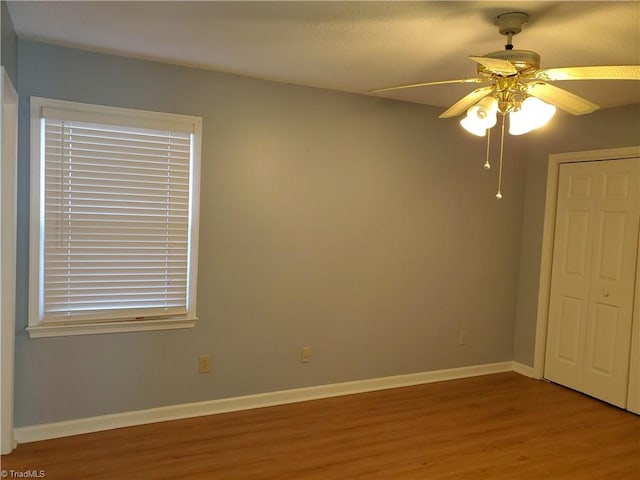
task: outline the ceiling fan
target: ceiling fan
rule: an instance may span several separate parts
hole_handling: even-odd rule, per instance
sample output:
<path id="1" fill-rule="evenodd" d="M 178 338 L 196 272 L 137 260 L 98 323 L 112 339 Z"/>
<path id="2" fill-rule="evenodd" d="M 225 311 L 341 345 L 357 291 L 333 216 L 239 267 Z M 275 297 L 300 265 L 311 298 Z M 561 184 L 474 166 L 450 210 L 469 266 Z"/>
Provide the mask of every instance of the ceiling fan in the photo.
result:
<path id="1" fill-rule="evenodd" d="M 478 63 L 476 77 L 419 83 L 381 88 L 368 92 L 374 93 L 435 85 L 459 83 L 492 83 L 472 91 L 442 113 L 439 118 L 446 118 L 458 116 L 485 97 L 490 96 L 498 100 L 498 111 L 504 114 L 519 110 L 523 101 L 530 96 L 538 98 L 574 115 L 591 113 L 599 108 L 595 103 L 548 83 L 559 80 L 640 80 L 640 65 L 563 67 L 540 69 L 540 55 L 533 51 L 513 49 L 512 37 L 520 32 L 529 19 L 529 14 L 522 12 L 508 12 L 497 16 L 494 23 L 499 27 L 499 32 L 507 37 L 507 43 L 504 50 L 489 53 L 483 56 L 474 56 L 468 57 Z"/>
<path id="2" fill-rule="evenodd" d="M 600 108 L 595 103 L 548 82 L 562 80 L 640 80 L 640 65 L 559 67 L 540 69 L 540 54 L 527 50 L 517 50 L 513 48 L 512 37 L 521 32 L 523 25 L 527 23 L 529 16 L 526 12 L 506 12 L 496 17 L 494 21 L 501 34 L 508 38 L 504 50 L 489 53 L 483 56 L 470 56 L 477 64 L 477 77 L 427 82 L 387 87 L 369 91 L 375 93 L 436 85 L 463 83 L 488 84 L 472 91 L 440 114 L 439 118 L 449 118 L 468 113 L 459 123 L 470 133 L 480 136 L 487 136 L 487 148 L 484 168 L 489 169 L 490 130 L 497 122 L 497 113 L 502 115 L 497 199 L 502 198 L 501 188 L 505 125 L 505 118 L 509 116 L 509 134 L 520 135 L 546 124 L 554 114 L 557 107 L 573 115 L 588 114 Z"/>

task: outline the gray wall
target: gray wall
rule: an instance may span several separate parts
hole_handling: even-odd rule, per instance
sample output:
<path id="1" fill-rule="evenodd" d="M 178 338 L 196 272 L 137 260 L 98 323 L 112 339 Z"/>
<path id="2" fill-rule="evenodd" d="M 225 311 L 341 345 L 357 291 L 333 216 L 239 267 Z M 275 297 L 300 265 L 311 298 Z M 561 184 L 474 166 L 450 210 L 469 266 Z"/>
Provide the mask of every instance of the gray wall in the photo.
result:
<path id="1" fill-rule="evenodd" d="M 578 117 L 558 114 L 549 127 L 529 134 L 530 146 L 527 163 L 526 195 L 522 236 L 522 252 L 520 264 L 517 316 L 514 340 L 514 360 L 533 367 L 538 294 L 546 188 L 548 154 L 602 149 L 636 145 L 640 145 L 640 105 L 630 106 L 601 110 L 589 115 Z"/>
<path id="2" fill-rule="evenodd" d="M 0 64 L 4 66 L 14 85 L 17 85 L 17 37 L 5 0 L 0 0 Z"/>
<path id="3" fill-rule="evenodd" d="M 525 184 L 526 139 L 509 137 L 502 202 L 494 199 L 496 171 L 483 172 L 484 141 L 464 134 L 455 120 L 437 119 L 440 109 L 85 52 L 18 40 L 18 89 L 21 97 L 19 230 L 18 317 L 16 348 L 16 426 L 23 426 L 146 408 L 307 386 L 501 361 L 512 360 Z M 198 327 L 188 330 L 33 339 L 26 335 L 28 239 L 28 97 L 32 95 L 94 103 L 203 116 L 203 137 L 198 310 Z M 197 356 L 203 352 L 212 354 L 213 371 L 209 376 L 197 374 Z M 313 363 L 302 365 L 299 360 L 302 345 L 313 346 Z M 469 346 L 458 346 L 458 332 L 468 330 Z"/>

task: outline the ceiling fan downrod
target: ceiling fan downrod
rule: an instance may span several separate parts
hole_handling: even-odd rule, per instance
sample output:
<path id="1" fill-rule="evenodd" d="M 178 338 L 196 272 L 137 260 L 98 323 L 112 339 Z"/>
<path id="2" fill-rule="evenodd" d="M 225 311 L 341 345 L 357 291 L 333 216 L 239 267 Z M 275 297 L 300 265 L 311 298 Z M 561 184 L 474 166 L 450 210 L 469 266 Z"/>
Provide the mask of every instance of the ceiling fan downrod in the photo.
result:
<path id="1" fill-rule="evenodd" d="M 494 24 L 498 26 L 500 34 L 507 36 L 507 43 L 505 46 L 505 50 L 512 50 L 513 48 L 512 40 L 513 36 L 521 32 L 523 25 L 527 23 L 529 18 L 528 14 L 524 12 L 507 12 L 495 17 Z"/>

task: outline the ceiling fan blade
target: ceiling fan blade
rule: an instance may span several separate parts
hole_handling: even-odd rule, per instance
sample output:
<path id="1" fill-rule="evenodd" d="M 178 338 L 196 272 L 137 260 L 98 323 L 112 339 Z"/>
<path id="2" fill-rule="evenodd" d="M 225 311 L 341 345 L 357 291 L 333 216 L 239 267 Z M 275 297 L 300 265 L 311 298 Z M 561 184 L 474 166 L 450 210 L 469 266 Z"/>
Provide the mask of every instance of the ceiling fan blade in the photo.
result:
<path id="1" fill-rule="evenodd" d="M 616 66 L 594 66 L 572 67 L 566 67 L 543 69 L 536 72 L 535 77 L 539 79 L 547 81 L 564 80 L 640 80 L 640 65 L 620 65 Z"/>
<path id="2" fill-rule="evenodd" d="M 485 80 L 478 78 L 466 78 L 464 79 L 446 80 L 420 83 L 394 86 L 371 90 L 367 93 L 378 93 L 388 91 L 399 90 L 420 87 L 434 85 L 450 84 L 459 83 L 476 83 L 485 82 Z"/>
<path id="3" fill-rule="evenodd" d="M 469 58 L 484 66 L 489 70 L 494 73 L 504 75 L 512 75 L 518 73 L 517 69 L 512 63 L 507 60 L 496 58 L 476 56 L 470 56 Z"/>
<path id="4" fill-rule="evenodd" d="M 465 112 L 470 107 L 495 90 L 495 86 L 494 85 L 488 86 L 477 89 L 468 94 L 446 110 L 441 115 L 440 113 L 439 118 L 448 118 L 457 116 Z"/>
<path id="5" fill-rule="evenodd" d="M 601 107 L 590 101 L 561 88 L 539 81 L 535 81 L 526 85 L 526 92 L 531 95 L 540 99 L 572 114 L 577 115 L 581 115 L 591 113 Z"/>

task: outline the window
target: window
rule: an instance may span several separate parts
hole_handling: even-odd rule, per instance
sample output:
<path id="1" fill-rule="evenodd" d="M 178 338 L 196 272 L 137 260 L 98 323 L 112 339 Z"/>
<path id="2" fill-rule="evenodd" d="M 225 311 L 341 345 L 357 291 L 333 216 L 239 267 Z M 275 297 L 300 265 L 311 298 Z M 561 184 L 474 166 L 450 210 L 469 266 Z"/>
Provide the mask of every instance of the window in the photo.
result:
<path id="1" fill-rule="evenodd" d="M 74 103 L 31 97 L 31 190 L 30 315 L 28 331 L 32 337 L 189 327 L 195 324 L 199 158 L 201 119 L 196 117 Z"/>

